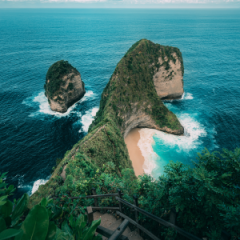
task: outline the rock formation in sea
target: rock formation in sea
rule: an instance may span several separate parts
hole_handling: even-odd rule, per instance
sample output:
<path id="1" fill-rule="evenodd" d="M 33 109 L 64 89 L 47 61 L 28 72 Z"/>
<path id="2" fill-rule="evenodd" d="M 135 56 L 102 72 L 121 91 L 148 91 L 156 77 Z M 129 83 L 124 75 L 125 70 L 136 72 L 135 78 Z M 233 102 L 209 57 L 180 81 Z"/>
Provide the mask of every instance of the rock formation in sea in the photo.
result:
<path id="1" fill-rule="evenodd" d="M 31 198 L 33 204 L 38 202 L 41 197 L 57 194 L 60 188 L 68 188 L 68 179 L 71 179 L 71 183 L 76 187 L 79 181 L 79 176 L 86 170 L 86 174 L 91 174 L 87 172 L 88 166 L 101 169 L 103 165 L 109 162 L 113 163 L 115 173 L 121 176 L 121 170 L 128 168 L 133 168 L 124 139 L 132 128 L 151 128 L 166 132 L 171 134 L 182 135 L 184 130 L 175 114 L 168 110 L 162 102 L 163 95 L 159 95 L 159 90 L 155 83 L 156 76 L 161 75 L 160 80 L 163 80 L 162 75 L 166 76 L 166 72 L 169 72 L 166 81 L 171 81 L 170 73 L 175 76 L 180 76 L 177 74 L 183 74 L 183 62 L 181 53 L 178 48 L 159 45 L 145 39 L 142 39 L 134 44 L 123 57 L 117 65 L 115 70 L 104 90 L 101 97 L 100 106 L 95 118 L 90 127 L 87 135 L 73 146 L 71 150 L 67 152 L 62 160 L 58 165 L 49 181 L 36 192 Z M 168 95 L 163 96 L 173 97 L 180 96 L 179 88 L 168 88 Z M 178 81 L 173 77 L 174 81 Z M 64 175 L 64 179 L 60 176 Z"/>
<path id="2" fill-rule="evenodd" d="M 53 64 L 49 69 L 46 76 L 46 82 L 44 86 L 45 90 L 45 95 L 47 96 L 50 107 L 54 111 L 60 112 L 62 113 L 66 112 L 68 108 L 78 101 L 84 96 L 85 92 L 84 83 L 81 79 L 81 76 L 77 69 L 66 61 L 62 60 Z"/>

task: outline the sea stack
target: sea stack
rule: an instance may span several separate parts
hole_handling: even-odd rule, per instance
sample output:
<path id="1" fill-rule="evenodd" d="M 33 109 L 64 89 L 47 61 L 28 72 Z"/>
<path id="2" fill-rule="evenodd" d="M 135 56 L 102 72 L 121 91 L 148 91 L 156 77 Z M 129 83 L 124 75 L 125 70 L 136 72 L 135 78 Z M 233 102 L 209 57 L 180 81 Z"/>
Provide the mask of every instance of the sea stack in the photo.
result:
<path id="1" fill-rule="evenodd" d="M 81 76 L 77 69 L 67 62 L 69 61 L 60 60 L 52 65 L 49 69 L 46 76 L 46 82 L 44 86 L 45 90 L 45 94 L 48 100 L 51 110 L 62 113 L 66 112 L 68 108 L 78 101 L 84 96 L 85 92 L 84 83 L 81 79 Z"/>

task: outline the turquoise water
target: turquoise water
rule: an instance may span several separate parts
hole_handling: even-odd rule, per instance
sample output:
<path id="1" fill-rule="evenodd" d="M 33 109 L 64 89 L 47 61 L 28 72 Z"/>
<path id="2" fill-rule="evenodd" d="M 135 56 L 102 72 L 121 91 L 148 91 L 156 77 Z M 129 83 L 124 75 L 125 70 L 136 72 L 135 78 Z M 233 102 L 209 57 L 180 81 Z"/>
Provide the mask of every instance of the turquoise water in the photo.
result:
<path id="1" fill-rule="evenodd" d="M 169 109 L 176 113 L 185 127 L 187 137 L 183 139 L 175 139 L 171 137 L 155 135 L 153 149 L 159 155 L 156 159 L 156 167 L 151 174 L 158 176 L 162 171 L 164 164 L 170 160 L 183 162 L 189 164 L 191 159 L 195 159 L 196 153 L 206 147 L 211 150 L 220 149 L 224 147 L 231 149 L 239 146 L 240 138 L 240 80 L 240 17 L 239 10 L 187 10 L 165 9 L 154 10 L 98 9 L 0 9 L 0 148 L 0 172 L 8 172 L 8 182 L 18 186 L 17 193 L 27 192 L 31 194 L 33 188 L 48 179 L 57 157 L 62 157 L 66 151 L 87 134 L 88 127 L 97 111 L 99 105 L 101 94 L 117 64 L 131 45 L 140 39 L 145 38 L 157 43 L 179 47 L 183 55 L 185 69 L 184 82 L 185 95 L 182 100 L 165 103 Z M 86 96 L 65 114 L 56 114 L 49 109 L 43 90 L 46 72 L 51 64 L 61 59 L 67 60 L 80 71 L 87 90 Z"/>

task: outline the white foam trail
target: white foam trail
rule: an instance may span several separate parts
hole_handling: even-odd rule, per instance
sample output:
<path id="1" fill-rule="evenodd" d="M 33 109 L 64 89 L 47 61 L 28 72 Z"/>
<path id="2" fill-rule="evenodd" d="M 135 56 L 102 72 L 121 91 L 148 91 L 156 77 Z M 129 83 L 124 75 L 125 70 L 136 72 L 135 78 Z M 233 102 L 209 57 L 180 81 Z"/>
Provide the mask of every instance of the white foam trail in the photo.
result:
<path id="1" fill-rule="evenodd" d="M 153 129 L 150 129 L 144 128 L 139 130 L 140 135 L 140 139 L 137 144 L 145 160 L 143 165 L 143 169 L 145 173 L 150 175 L 152 171 L 156 166 L 156 165 L 155 161 L 160 157 L 153 151 L 152 146 L 153 142 L 154 143 L 153 137 L 154 133 L 155 133 Z"/>
<path id="2" fill-rule="evenodd" d="M 69 108 L 68 108 L 67 112 L 63 113 L 56 112 L 51 110 L 49 105 L 48 100 L 44 93 L 45 92 L 41 92 L 35 97 L 31 101 L 38 103 L 39 107 L 39 108 L 38 112 L 30 114 L 30 117 L 33 117 L 39 114 L 40 113 L 57 116 L 58 117 L 64 117 L 68 115 L 77 105 L 77 103 L 80 103 L 85 101 L 89 99 L 94 97 L 96 95 L 93 93 L 94 92 L 90 90 L 85 93 L 84 97 L 77 102 Z M 31 104 L 30 100 L 27 99 L 23 101 L 23 105 L 24 104 L 31 106 Z"/>
<path id="3" fill-rule="evenodd" d="M 54 116 L 60 117 L 67 116 L 75 106 L 76 103 L 67 110 L 67 112 L 63 113 L 56 112 L 51 110 L 49 105 L 48 100 L 44 93 L 45 92 L 40 92 L 33 100 L 33 102 L 35 102 L 39 104 L 39 110 L 38 112 L 45 114 L 52 115 L 56 115 Z M 29 116 L 34 116 L 37 114 L 35 113 L 34 113 Z"/>
<path id="4" fill-rule="evenodd" d="M 36 181 L 35 181 L 33 185 L 31 195 L 37 191 L 40 185 L 46 184 L 45 183 L 49 180 L 40 179 Z"/>
<path id="5" fill-rule="evenodd" d="M 184 92 L 183 97 L 183 99 L 186 100 L 192 100 L 193 99 L 193 95 L 191 93 L 187 93 L 185 94 Z"/>
<path id="6" fill-rule="evenodd" d="M 90 90 L 86 92 L 84 96 L 80 101 L 82 102 L 88 100 L 90 98 L 94 97 L 95 95 L 93 91 Z"/>
<path id="7" fill-rule="evenodd" d="M 180 100 L 192 100 L 193 99 L 193 95 L 190 93 L 186 93 L 184 92 Z"/>
<path id="8" fill-rule="evenodd" d="M 185 92 L 184 91 L 180 100 L 183 100 L 185 96 Z"/>
<path id="9" fill-rule="evenodd" d="M 204 128 L 205 127 L 193 118 L 193 117 L 186 113 L 178 115 L 178 118 L 180 122 L 184 128 L 184 136 L 178 136 L 170 134 L 169 134 L 155 130 L 156 131 L 156 135 L 155 136 L 161 139 L 163 143 L 163 144 L 171 146 L 171 147 L 175 146 L 177 146 L 179 151 L 180 150 L 188 151 L 198 147 L 202 142 L 199 139 L 199 137 L 205 137 L 207 134 Z"/>
<path id="10" fill-rule="evenodd" d="M 94 119 L 94 116 L 96 116 L 96 112 L 97 113 L 99 109 L 98 107 L 94 107 L 94 108 L 86 112 L 86 114 L 82 116 L 81 121 L 82 125 L 83 123 L 82 129 L 84 132 L 88 132 L 88 129 Z M 81 131 L 82 130 L 78 131 L 81 132 Z"/>
<path id="11" fill-rule="evenodd" d="M 177 101 L 186 100 L 192 100 L 193 99 L 193 95 L 190 93 L 186 93 L 184 92 L 181 97 L 180 99 L 167 100 L 163 100 L 164 103 L 169 102 Z"/>
<path id="12" fill-rule="evenodd" d="M 153 150 L 152 145 L 155 143 L 153 137 L 157 137 L 159 140 L 159 144 L 170 148 L 174 148 L 174 150 L 179 152 L 184 151 L 184 152 L 189 151 L 198 147 L 203 142 L 198 138 L 207 136 L 207 134 L 205 130 L 203 125 L 198 122 L 190 115 L 185 113 L 186 114 L 179 114 L 178 118 L 184 128 L 185 132 L 184 131 L 184 136 L 178 136 L 170 134 L 165 133 L 157 130 L 144 128 L 139 131 L 140 135 L 140 139 L 138 145 L 140 149 L 145 160 L 143 168 L 145 173 L 151 174 L 153 169 L 157 166 L 156 163 L 157 160 L 160 160 L 160 158 Z"/>

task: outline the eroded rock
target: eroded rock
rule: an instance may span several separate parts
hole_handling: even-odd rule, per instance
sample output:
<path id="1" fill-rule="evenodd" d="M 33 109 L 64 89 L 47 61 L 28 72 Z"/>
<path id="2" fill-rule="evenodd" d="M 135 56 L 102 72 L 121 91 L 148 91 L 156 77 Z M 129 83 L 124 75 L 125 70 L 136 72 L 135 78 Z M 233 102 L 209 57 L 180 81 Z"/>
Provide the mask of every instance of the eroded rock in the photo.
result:
<path id="1" fill-rule="evenodd" d="M 51 110 L 63 113 L 67 111 L 68 108 L 78 101 L 83 97 L 85 93 L 84 82 L 82 81 L 80 73 L 70 64 L 66 61 L 62 60 L 53 64 L 49 69 L 46 76 L 46 84 L 44 85 L 45 91 L 45 95 L 47 96 L 50 106 Z"/>
<path id="2" fill-rule="evenodd" d="M 158 95 L 161 99 L 167 99 L 169 100 L 174 99 L 178 99 L 182 97 L 184 91 L 183 88 L 183 63 L 180 58 L 176 53 L 177 52 L 173 52 L 172 54 L 171 52 L 171 59 L 169 59 L 166 55 L 163 60 L 161 57 L 158 60 L 160 67 L 154 75 L 153 78 L 154 85 Z"/>

